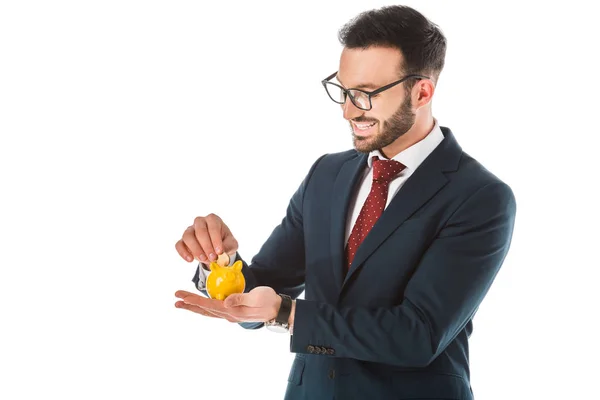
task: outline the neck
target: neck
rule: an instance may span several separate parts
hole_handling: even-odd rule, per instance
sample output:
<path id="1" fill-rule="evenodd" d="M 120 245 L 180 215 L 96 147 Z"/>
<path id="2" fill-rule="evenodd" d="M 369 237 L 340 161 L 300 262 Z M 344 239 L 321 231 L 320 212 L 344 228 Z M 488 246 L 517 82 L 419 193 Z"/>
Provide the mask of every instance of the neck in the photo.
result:
<path id="1" fill-rule="evenodd" d="M 431 111 L 421 114 L 417 112 L 414 125 L 404 134 L 389 145 L 381 149 L 381 151 L 386 158 L 392 158 L 401 152 L 422 140 L 433 130 L 435 123 Z"/>

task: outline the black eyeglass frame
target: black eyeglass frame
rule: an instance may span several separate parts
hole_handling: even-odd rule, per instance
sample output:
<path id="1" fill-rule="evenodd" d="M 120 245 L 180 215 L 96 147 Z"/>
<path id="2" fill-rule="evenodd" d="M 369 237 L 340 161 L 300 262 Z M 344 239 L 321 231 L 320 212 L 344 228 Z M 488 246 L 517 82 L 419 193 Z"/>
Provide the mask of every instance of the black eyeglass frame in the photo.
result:
<path id="1" fill-rule="evenodd" d="M 423 79 L 429 79 L 431 78 L 423 75 L 411 74 L 406 76 L 401 79 L 386 85 L 373 91 L 366 91 L 361 89 L 351 88 L 346 89 L 339 85 L 333 82 L 328 82 L 337 75 L 338 71 L 337 71 L 332 74 L 326 78 L 321 81 L 321 82 L 329 97 L 333 101 L 338 104 L 345 104 L 347 98 L 349 97 L 354 105 L 361 110 L 368 111 L 372 109 L 372 104 L 371 97 L 391 88 L 407 80 L 412 78 Z M 351 90 L 358 91 L 363 93 L 367 95 L 369 102 L 369 108 L 367 109 L 359 106 L 355 101 L 353 96 L 348 92 Z M 327 84 L 333 85 L 341 89 L 345 96 L 345 98 L 343 102 L 334 99 L 331 95 L 327 89 Z"/>

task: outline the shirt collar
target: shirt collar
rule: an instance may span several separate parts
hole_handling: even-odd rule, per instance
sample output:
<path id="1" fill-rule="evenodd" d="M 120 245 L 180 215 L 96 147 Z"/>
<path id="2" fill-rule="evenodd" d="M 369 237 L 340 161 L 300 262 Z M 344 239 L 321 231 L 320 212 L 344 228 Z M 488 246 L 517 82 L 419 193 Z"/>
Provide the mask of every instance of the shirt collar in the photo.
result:
<path id="1" fill-rule="evenodd" d="M 434 127 L 430 133 L 423 139 L 404 150 L 392 158 L 392 159 L 401 163 L 408 169 L 414 170 L 422 163 L 444 138 L 444 136 L 440 128 L 438 121 L 434 119 L 435 122 Z M 377 157 L 384 160 L 386 159 L 379 150 L 370 151 L 367 161 L 369 168 L 372 168 L 373 157 Z"/>

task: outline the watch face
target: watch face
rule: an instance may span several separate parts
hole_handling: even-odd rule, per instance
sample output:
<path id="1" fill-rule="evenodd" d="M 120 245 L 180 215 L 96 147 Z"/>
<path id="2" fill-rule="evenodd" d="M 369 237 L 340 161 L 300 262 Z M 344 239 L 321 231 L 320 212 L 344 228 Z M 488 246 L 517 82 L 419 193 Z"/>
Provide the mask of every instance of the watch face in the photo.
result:
<path id="1" fill-rule="evenodd" d="M 279 324 L 275 324 L 277 323 L 273 324 L 265 324 L 265 327 L 270 330 L 274 332 L 283 333 L 288 332 L 288 329 L 285 327 Z"/>

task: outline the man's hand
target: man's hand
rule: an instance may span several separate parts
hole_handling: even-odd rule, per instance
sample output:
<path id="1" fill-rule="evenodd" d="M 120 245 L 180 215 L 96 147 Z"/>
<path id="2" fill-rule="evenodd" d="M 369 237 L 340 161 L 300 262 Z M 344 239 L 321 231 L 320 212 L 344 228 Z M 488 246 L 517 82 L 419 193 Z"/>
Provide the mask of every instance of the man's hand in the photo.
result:
<path id="1" fill-rule="evenodd" d="M 182 300 L 175 302 L 175 307 L 184 309 L 207 316 L 226 319 L 227 321 L 236 323 L 243 322 L 265 322 L 273 319 L 277 316 L 281 303 L 281 298 L 271 287 L 261 286 L 255 288 L 247 293 L 229 295 L 224 301 L 209 298 L 181 290 L 176 292 L 174 295 Z"/>
<path id="2" fill-rule="evenodd" d="M 238 243 L 227 226 L 216 214 L 209 214 L 208 216 L 195 218 L 194 224 L 188 227 L 184 232 L 181 240 L 176 243 L 175 247 L 180 256 L 188 262 L 192 262 L 194 258 L 204 264 L 208 265 L 217 259 L 217 256 L 225 252 L 229 255 L 234 255 L 237 251 L 238 247 Z"/>

